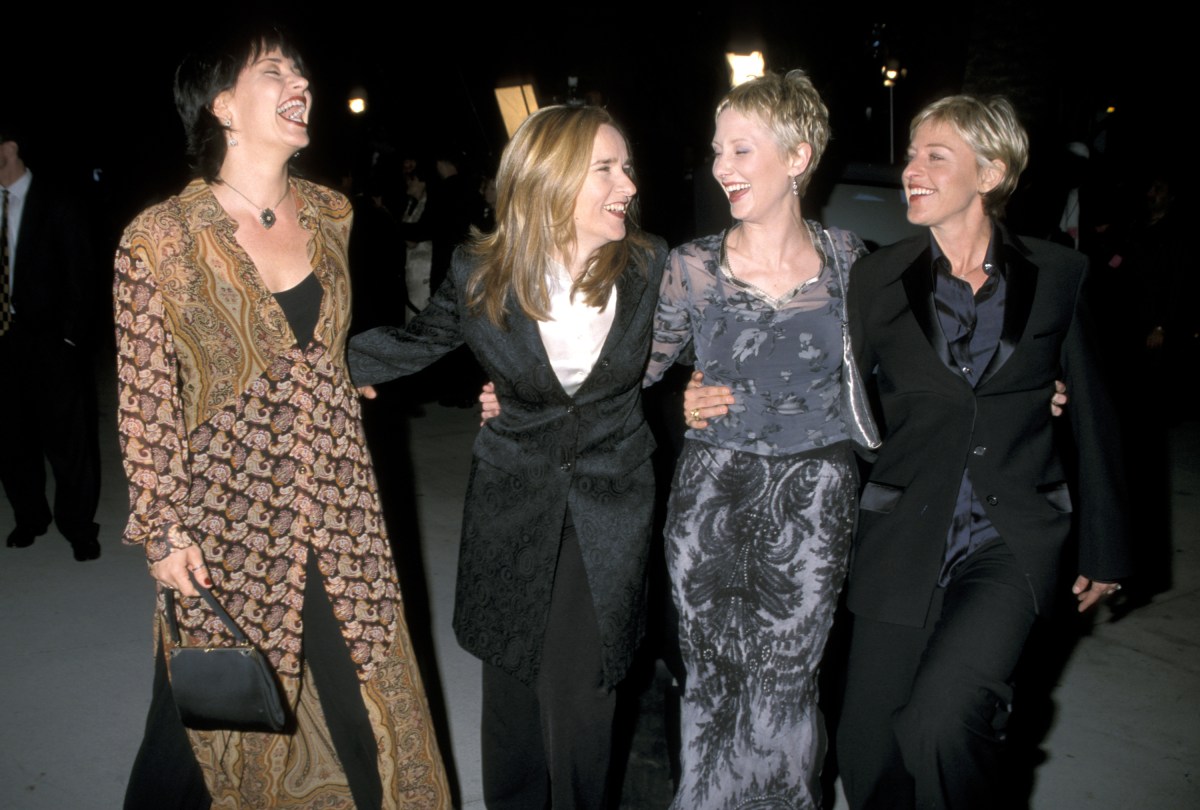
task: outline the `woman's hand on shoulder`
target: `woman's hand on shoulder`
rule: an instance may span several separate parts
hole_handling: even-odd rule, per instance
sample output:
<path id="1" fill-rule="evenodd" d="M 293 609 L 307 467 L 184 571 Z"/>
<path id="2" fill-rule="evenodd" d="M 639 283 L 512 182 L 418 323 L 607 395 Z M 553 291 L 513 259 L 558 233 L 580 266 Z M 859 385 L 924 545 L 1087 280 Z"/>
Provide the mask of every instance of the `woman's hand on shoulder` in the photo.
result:
<path id="1" fill-rule="evenodd" d="M 684 419 L 688 427 L 699 430 L 707 428 L 710 420 L 727 414 L 729 410 L 728 406 L 736 403 L 730 388 L 723 386 L 704 386 L 703 381 L 703 372 L 694 371 L 684 393 Z"/>
<path id="2" fill-rule="evenodd" d="M 206 588 L 212 585 L 211 578 L 204 561 L 201 549 L 197 546 L 193 545 L 185 548 L 177 549 L 164 558 L 150 565 L 149 570 L 152 577 L 163 586 L 179 591 L 183 596 L 196 597 L 200 595 L 189 578 L 189 570 L 197 581 Z"/>
<path id="3" fill-rule="evenodd" d="M 481 405 L 481 419 L 480 426 L 483 427 L 487 421 L 497 416 L 501 413 L 501 409 L 499 401 L 495 391 L 495 384 L 490 381 L 485 383 L 478 398 Z"/>

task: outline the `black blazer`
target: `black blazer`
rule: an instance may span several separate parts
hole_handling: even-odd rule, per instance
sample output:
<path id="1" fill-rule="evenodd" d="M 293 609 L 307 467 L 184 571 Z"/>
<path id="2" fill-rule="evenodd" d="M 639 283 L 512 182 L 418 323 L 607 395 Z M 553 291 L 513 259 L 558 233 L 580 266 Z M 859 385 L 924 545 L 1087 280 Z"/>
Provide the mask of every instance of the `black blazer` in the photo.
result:
<path id="1" fill-rule="evenodd" d="M 1003 328 L 999 347 L 974 390 L 955 367 L 935 312 L 928 234 L 910 238 L 860 260 L 853 270 L 849 294 L 850 321 L 856 357 L 864 377 L 874 372 L 882 407 L 884 442 L 863 493 L 848 589 L 849 609 L 868 618 L 913 626 L 924 623 L 935 590 L 964 464 L 989 517 L 1026 573 L 1038 611 L 1050 606 L 1065 542 L 1077 514 L 1080 542 L 1077 572 L 1104 582 L 1128 577 L 1130 569 L 1116 421 L 1102 377 L 1085 293 L 1086 257 L 1042 240 L 1019 240 L 997 226 L 996 235 L 1007 287 Z M 1073 504 L 1048 405 L 1056 377 L 1067 381 L 1070 398 L 1068 410 L 1079 456 L 1078 504 Z"/>
<path id="2" fill-rule="evenodd" d="M 458 642 L 468 651 L 531 685 L 536 680 L 564 520 L 568 507 L 575 526 L 599 624 L 606 680 L 612 685 L 622 680 L 642 635 L 646 567 L 655 490 L 650 458 L 655 446 L 642 412 L 641 385 L 649 354 L 652 326 L 667 245 L 655 237 L 649 250 L 618 279 L 614 321 L 593 371 L 573 397 L 565 393 L 551 367 L 536 324 L 511 306 L 507 332 L 466 308 L 465 287 L 474 265 L 464 250 L 456 251 L 448 279 L 405 331 L 386 326 L 355 336 L 350 342 L 350 369 L 356 385 L 374 384 L 418 371 L 465 342 L 495 385 L 503 413 L 487 422 L 477 437 L 465 505 L 454 622 Z"/>
<path id="3" fill-rule="evenodd" d="M 61 190 L 39 176 L 33 177 L 24 203 L 15 253 L 12 258 L 14 271 L 13 304 L 21 335 L 40 344 L 38 351 L 59 349 L 67 339 L 82 348 L 89 335 L 88 300 L 95 283 L 87 226 L 76 201 Z"/>

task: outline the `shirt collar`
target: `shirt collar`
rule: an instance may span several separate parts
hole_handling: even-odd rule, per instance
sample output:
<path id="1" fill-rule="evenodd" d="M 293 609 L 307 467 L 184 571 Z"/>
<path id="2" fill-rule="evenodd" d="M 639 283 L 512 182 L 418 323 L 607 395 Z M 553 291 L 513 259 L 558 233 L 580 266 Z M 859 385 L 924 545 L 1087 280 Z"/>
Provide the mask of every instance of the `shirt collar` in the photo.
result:
<path id="1" fill-rule="evenodd" d="M 12 197 L 24 199 L 28 192 L 32 178 L 32 172 L 27 168 L 22 176 L 16 180 L 13 184 L 7 187 L 10 194 L 10 201 Z"/>
<path id="2" fill-rule="evenodd" d="M 998 269 L 1003 276 L 1003 263 L 999 261 L 999 254 L 1002 243 L 1002 237 L 993 220 L 992 225 L 992 232 L 983 263 L 984 272 L 989 277 L 993 276 Z M 939 273 L 949 276 L 951 275 L 951 267 L 932 232 L 930 231 L 931 270 L 935 275 Z"/>

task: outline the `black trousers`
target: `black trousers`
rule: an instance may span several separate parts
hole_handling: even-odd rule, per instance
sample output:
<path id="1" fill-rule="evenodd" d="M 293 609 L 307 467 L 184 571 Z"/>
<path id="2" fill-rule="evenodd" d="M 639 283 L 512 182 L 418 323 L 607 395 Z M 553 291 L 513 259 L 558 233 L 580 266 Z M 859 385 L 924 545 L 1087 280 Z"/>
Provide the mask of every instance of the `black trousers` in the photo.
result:
<path id="1" fill-rule="evenodd" d="M 334 747 L 346 775 L 357 810 L 368 810 L 382 806 L 382 783 L 377 769 L 378 748 L 361 695 L 358 679 L 317 569 L 316 556 L 310 549 L 306 571 L 305 601 L 302 613 L 306 677 L 313 678 Z M 160 644 L 155 670 L 154 689 L 144 737 L 132 770 L 125 798 L 124 810 L 208 810 L 212 802 L 174 702 Z"/>
<path id="2" fill-rule="evenodd" d="M 1002 540 L 981 547 L 965 562 L 945 589 L 939 589 L 929 623 L 923 628 L 904 627 L 854 616 L 843 713 L 838 733 L 838 760 L 848 801 L 852 810 L 911 810 L 915 808 L 978 810 L 1006 807 L 1003 773 L 1003 737 L 1012 699 L 1011 677 L 1036 618 L 1029 582 Z"/>
<path id="3" fill-rule="evenodd" d="M 485 662 L 483 669 L 482 764 L 485 805 L 491 810 L 531 810 L 606 807 L 616 694 L 603 677 L 599 628 L 575 532 L 569 517 L 563 532 L 537 683 L 532 687 Z"/>
<path id="4" fill-rule="evenodd" d="M 98 528 L 94 522 L 100 490 L 98 430 L 93 376 L 85 352 L 62 341 L 36 336 L 16 325 L 0 339 L 0 378 L 5 382 L 0 402 L 0 481 L 12 506 L 17 526 L 39 534 L 54 520 L 61 534 L 74 544 L 95 540 Z M 53 516 L 46 498 L 45 464 L 48 459 L 56 480 Z"/>

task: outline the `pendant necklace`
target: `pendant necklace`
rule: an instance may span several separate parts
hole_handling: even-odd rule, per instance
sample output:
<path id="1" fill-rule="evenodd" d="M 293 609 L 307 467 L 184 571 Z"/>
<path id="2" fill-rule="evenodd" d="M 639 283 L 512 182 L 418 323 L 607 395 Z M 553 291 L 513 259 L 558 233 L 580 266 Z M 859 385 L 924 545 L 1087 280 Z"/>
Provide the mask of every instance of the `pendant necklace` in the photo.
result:
<path id="1" fill-rule="evenodd" d="M 254 207 L 259 208 L 258 219 L 263 227 L 268 230 L 277 222 L 277 217 L 274 211 L 283 201 L 287 196 L 290 189 L 290 181 L 285 185 L 285 190 L 279 199 L 273 206 L 267 207 L 260 207 L 244 194 L 230 184 L 224 179 L 219 176 L 215 179 L 239 195 Z"/>

